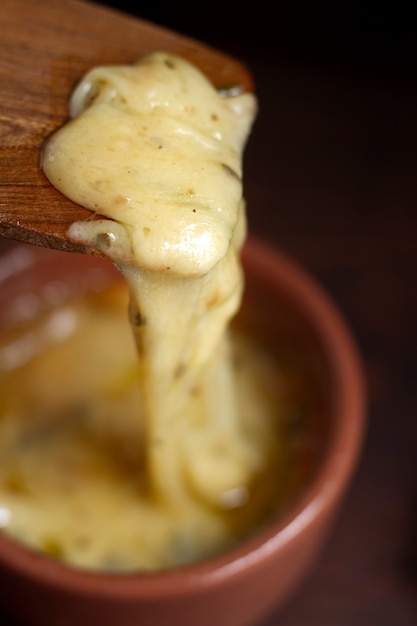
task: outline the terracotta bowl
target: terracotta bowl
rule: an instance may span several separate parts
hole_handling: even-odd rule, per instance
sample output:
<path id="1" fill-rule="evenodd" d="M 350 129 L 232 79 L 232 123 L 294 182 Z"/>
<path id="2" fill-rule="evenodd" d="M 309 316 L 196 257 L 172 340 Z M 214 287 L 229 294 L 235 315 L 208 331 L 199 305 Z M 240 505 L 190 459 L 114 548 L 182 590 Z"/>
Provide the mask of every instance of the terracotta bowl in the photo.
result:
<path id="1" fill-rule="evenodd" d="M 289 426 L 289 430 L 302 429 L 304 439 L 293 451 L 295 461 L 303 468 L 303 479 L 282 508 L 238 547 L 222 555 L 197 564 L 159 573 L 126 575 L 89 572 L 67 566 L 19 545 L 0 533 L 0 604 L 5 612 L 22 624 L 30 626 L 168 626 L 237 626 L 254 625 L 293 593 L 312 569 L 340 506 L 358 459 L 363 435 L 365 399 L 361 362 L 351 335 L 338 311 L 314 280 L 284 255 L 251 238 L 245 248 L 243 256 L 246 275 L 246 293 L 240 323 L 247 325 L 288 363 L 296 364 L 309 398 L 309 409 Z M 0 333 L 15 300 L 23 294 L 40 294 L 46 282 L 64 276 L 73 289 L 79 289 L 90 268 L 108 263 L 100 259 L 18 245 L 5 253 L 0 262 Z"/>

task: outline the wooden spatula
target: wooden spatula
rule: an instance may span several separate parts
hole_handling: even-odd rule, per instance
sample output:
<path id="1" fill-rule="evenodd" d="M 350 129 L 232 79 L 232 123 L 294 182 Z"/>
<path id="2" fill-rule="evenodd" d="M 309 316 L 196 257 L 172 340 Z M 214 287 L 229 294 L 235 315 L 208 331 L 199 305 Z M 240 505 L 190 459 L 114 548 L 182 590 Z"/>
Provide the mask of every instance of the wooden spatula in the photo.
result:
<path id="1" fill-rule="evenodd" d="M 225 54 L 197 41 L 153 24 L 96 4 L 74 0 L 0 0 L 0 236 L 46 247 L 79 252 L 88 252 L 69 240 L 65 234 L 72 221 L 85 219 L 90 213 L 61 195 L 47 180 L 40 166 L 42 145 L 48 136 L 68 118 L 68 99 L 75 84 L 89 68 L 97 65 L 129 63 L 152 51 L 168 51 L 186 58 L 202 70 L 217 87 L 241 86 L 245 90 L 253 90 L 252 77 L 243 64 Z"/>

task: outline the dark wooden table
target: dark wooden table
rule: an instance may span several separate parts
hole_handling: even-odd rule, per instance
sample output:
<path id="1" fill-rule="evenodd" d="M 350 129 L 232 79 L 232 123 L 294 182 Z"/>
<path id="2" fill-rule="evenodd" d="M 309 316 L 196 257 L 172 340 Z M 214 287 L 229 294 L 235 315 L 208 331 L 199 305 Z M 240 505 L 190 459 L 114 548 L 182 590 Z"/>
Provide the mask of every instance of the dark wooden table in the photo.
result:
<path id="1" fill-rule="evenodd" d="M 318 279 L 331 295 L 354 332 L 363 357 L 367 377 L 369 401 L 368 430 L 361 461 L 337 523 L 315 569 L 286 605 L 257 626 L 415 626 L 417 622 L 417 150 L 417 92 L 415 67 L 409 57 L 392 59 L 393 63 L 377 63 L 368 54 L 361 63 L 360 45 L 353 58 L 339 54 L 337 32 L 310 52 L 307 45 L 297 50 L 300 38 L 295 15 L 287 23 L 278 12 L 278 22 L 271 25 L 271 10 L 263 17 L 267 43 L 249 31 L 250 18 L 233 27 L 231 16 L 209 14 L 204 25 L 185 18 L 185 7 L 179 1 L 177 14 L 150 12 L 144 16 L 174 27 L 240 56 L 248 63 L 255 76 L 261 110 L 246 151 L 246 190 L 250 230 L 287 253 Z M 310 23 L 305 16 L 302 25 L 307 33 Z M 263 22 L 259 17 L 253 24 L 260 30 Z M 294 40 L 286 27 L 294 29 Z"/>

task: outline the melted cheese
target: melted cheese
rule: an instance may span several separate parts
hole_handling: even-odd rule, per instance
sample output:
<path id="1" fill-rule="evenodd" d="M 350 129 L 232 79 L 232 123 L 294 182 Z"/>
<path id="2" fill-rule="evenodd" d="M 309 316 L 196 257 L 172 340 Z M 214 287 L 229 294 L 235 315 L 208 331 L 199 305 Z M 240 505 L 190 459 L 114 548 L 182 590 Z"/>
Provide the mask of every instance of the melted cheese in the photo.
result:
<path id="1" fill-rule="evenodd" d="M 106 221 L 73 226 L 71 233 L 75 238 L 83 240 L 124 264 L 133 262 L 137 267 L 189 277 L 206 273 L 226 255 L 242 210 L 242 175 L 241 154 L 256 111 L 255 96 L 247 93 L 228 98 L 222 97 L 200 71 L 184 60 L 162 53 L 156 53 L 130 66 L 102 67 L 94 69 L 85 76 L 72 95 L 70 109 L 73 119 L 49 140 L 44 156 L 44 171 L 55 186 L 77 203 L 117 222 L 117 226 Z"/>
<path id="2" fill-rule="evenodd" d="M 210 505 L 193 486 L 194 462 L 212 440 L 212 424 L 201 425 L 201 399 L 196 395 L 181 418 L 180 432 L 171 453 L 185 463 L 189 454 L 193 462 L 181 476 L 188 490 L 177 504 L 169 497 L 158 497 L 149 483 L 146 465 L 146 420 L 139 386 L 140 368 L 126 316 L 128 294 L 125 285 L 121 282 L 113 288 L 55 306 L 28 325 L 0 338 L 0 527 L 21 542 L 78 567 L 112 570 L 155 570 L 195 561 L 228 549 L 254 528 L 270 510 L 271 503 L 279 500 L 276 476 L 283 476 L 280 426 L 287 384 L 275 364 L 246 339 L 233 342 L 235 358 L 239 364 L 233 375 L 238 392 L 239 420 L 257 453 L 263 456 L 263 469 L 251 482 L 232 492 L 217 506 Z M 23 357 L 11 363 L 8 357 L 12 350 Z M 26 341 L 37 347 L 27 359 Z M 220 399 L 223 391 L 219 387 L 216 398 Z"/>
<path id="3" fill-rule="evenodd" d="M 184 495 L 184 470 L 191 462 L 193 479 L 199 491 L 215 502 L 222 501 L 225 491 L 240 489 L 262 462 L 241 434 L 228 352 L 226 329 L 229 321 L 239 308 L 243 284 L 239 255 L 246 227 L 242 190 L 242 152 L 256 112 L 256 100 L 251 93 L 224 99 L 195 66 L 165 53 L 155 53 L 131 66 L 97 68 L 88 73 L 75 90 L 69 106 L 74 119 L 54 135 L 46 146 L 43 167 L 50 180 L 61 192 L 82 205 L 111 219 L 76 223 L 69 229 L 71 237 L 92 247 L 100 249 L 116 263 L 128 282 L 131 294 L 131 320 L 142 365 L 143 394 L 147 416 L 149 470 L 152 484 L 165 498 L 178 503 Z M 190 462 L 180 454 L 182 434 L 181 417 L 196 392 L 201 396 L 202 420 L 206 442 Z M 221 388 L 222 411 L 213 401 Z"/>
<path id="4" fill-rule="evenodd" d="M 245 207 L 242 192 L 242 153 L 256 113 L 256 99 L 251 93 L 224 98 L 193 65 L 167 53 L 155 53 L 130 66 L 98 67 L 87 74 L 74 91 L 70 104 L 72 119 L 49 139 L 43 155 L 43 168 L 51 183 L 68 197 L 92 211 L 93 219 L 71 225 L 69 236 L 105 254 L 120 270 L 128 283 L 130 320 L 136 344 L 138 363 L 138 422 L 143 419 L 143 435 L 135 444 L 143 450 L 147 490 L 152 497 L 142 502 L 144 508 L 162 507 L 165 515 L 163 526 L 180 512 L 215 506 L 218 510 L 243 506 L 255 477 L 263 474 L 267 463 L 268 437 L 253 440 L 237 400 L 237 387 L 228 329 L 230 321 L 239 308 L 244 284 L 239 255 L 246 233 Z M 198 535 L 210 534 L 202 520 Z M 86 351 L 95 346 L 86 341 Z M 117 352 L 117 342 L 110 346 Z M 160 545 L 166 544 L 161 534 Z"/>

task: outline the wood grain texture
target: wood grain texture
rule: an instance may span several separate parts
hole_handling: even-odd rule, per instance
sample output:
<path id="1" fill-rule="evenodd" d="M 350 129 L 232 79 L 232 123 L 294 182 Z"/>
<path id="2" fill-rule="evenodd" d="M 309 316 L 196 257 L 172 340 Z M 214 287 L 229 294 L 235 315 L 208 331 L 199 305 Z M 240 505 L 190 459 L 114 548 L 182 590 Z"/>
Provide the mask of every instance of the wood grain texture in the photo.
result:
<path id="1" fill-rule="evenodd" d="M 106 64 L 129 63 L 152 51 L 162 50 L 177 54 L 191 61 L 205 73 L 216 86 L 240 85 L 247 90 L 253 89 L 251 76 L 244 65 L 237 60 L 197 41 L 115 10 L 76 0 L 45 0 L 34 2 L 30 0 L 3 0 L 0 4 L 0 128 L 0 236 L 48 247 L 81 252 L 87 251 L 69 241 L 66 236 L 67 227 L 75 220 L 83 220 L 91 213 L 73 203 L 52 187 L 41 169 L 41 149 L 47 137 L 67 120 L 69 95 L 77 81 L 92 67 Z"/>

